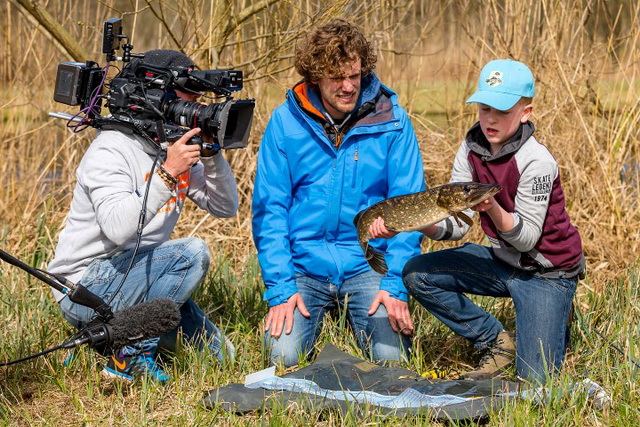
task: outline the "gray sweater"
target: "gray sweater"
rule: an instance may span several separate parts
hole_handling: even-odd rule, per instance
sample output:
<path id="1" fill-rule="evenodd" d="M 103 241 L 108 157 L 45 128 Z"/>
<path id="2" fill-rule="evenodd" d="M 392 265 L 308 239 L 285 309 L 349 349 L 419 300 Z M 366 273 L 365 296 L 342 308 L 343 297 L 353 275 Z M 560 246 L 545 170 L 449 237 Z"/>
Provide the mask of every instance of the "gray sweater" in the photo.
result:
<path id="1" fill-rule="evenodd" d="M 79 281 L 90 262 L 97 258 L 109 258 L 135 246 L 138 222 L 149 175 L 155 155 L 155 147 L 140 137 L 115 131 L 100 131 L 85 154 L 76 172 L 77 180 L 69 213 L 64 228 L 60 234 L 54 257 L 48 267 L 49 272 L 62 275 L 72 282 Z M 179 182 L 172 192 L 155 172 L 151 179 L 146 209 L 146 217 L 142 235 L 141 246 L 158 244 L 168 240 L 176 224 L 186 197 L 190 198 L 199 207 L 218 217 L 230 217 L 236 213 L 238 202 L 236 183 L 229 165 L 221 154 L 202 159 L 188 171 L 179 176 Z M 64 297 L 60 292 L 54 291 L 57 302 Z"/>

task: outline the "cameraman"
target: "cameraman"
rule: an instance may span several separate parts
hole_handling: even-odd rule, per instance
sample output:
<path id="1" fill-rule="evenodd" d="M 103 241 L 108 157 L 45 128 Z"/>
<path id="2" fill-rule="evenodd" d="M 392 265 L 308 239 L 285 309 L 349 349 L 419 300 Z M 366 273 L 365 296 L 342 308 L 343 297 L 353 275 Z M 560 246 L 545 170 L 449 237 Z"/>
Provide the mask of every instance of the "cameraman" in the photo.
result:
<path id="1" fill-rule="evenodd" d="M 203 240 L 192 237 L 169 240 L 187 197 L 212 215 L 219 217 L 231 217 L 236 213 L 238 202 L 236 183 L 229 165 L 222 155 L 201 156 L 199 145 L 186 143 L 201 130 L 196 128 L 191 130 L 167 148 L 165 157 L 159 160 L 153 175 L 149 176 L 157 151 L 156 146 L 140 135 L 113 130 L 101 130 L 85 154 L 76 172 L 77 181 L 66 225 L 60 234 L 54 258 L 49 266 L 49 271 L 82 285 L 108 302 L 119 285 L 132 257 L 137 238 L 136 231 L 149 178 L 151 180 L 146 205 L 146 215 L 140 247 L 126 281 L 110 303 L 114 311 L 158 298 L 170 298 L 180 306 L 181 322 L 179 327 L 186 339 L 208 347 L 219 360 L 235 355 L 233 345 L 190 298 L 206 275 L 210 260 L 209 249 Z M 142 341 L 133 346 L 125 346 L 111 356 L 102 373 L 106 376 L 133 379 L 145 375 L 162 383 L 170 379 L 155 361 L 158 345 L 172 349 L 177 335 L 173 332 L 161 337 Z M 153 50 L 146 53 L 142 61 L 153 66 L 193 68 L 193 62 L 182 53 L 170 50 Z M 74 303 L 60 293 L 53 291 L 66 319 L 77 328 L 85 326 L 95 314 L 91 309 Z M 176 89 L 176 95 L 188 101 L 195 101 L 197 95 Z"/>

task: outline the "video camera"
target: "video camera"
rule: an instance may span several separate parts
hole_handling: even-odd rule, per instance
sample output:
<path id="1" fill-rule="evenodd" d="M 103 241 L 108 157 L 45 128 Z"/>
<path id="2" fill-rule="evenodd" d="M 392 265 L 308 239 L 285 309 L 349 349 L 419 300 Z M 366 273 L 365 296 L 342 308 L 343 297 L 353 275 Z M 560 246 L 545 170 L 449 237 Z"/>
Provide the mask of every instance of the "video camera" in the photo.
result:
<path id="1" fill-rule="evenodd" d="M 104 22 L 102 53 L 106 54 L 107 67 L 101 69 L 95 61 L 59 63 L 53 100 L 72 106 L 80 106 L 80 112 L 75 115 L 64 113 L 49 113 L 54 117 L 67 119 L 81 130 L 89 126 L 102 129 L 115 129 L 149 136 L 166 148 L 167 143 L 178 139 L 191 128 L 201 127 L 201 134 L 211 138 L 213 143 L 205 142 L 199 136 L 192 138 L 191 142 L 200 144 L 204 156 L 221 150 L 247 147 L 255 103 L 254 99 L 234 100 L 231 94 L 243 88 L 243 75 L 241 70 L 194 70 L 190 67 L 174 66 L 164 67 L 145 62 L 144 54 L 131 53 L 133 46 L 127 42 L 122 45 L 123 55 L 120 59 L 114 55 L 119 48 L 121 39 L 128 40 L 128 36 L 122 34 L 121 18 L 113 18 Z M 188 93 L 212 92 L 224 101 L 207 104 L 186 101 L 177 96 L 175 90 Z M 124 67 L 112 80 L 106 81 L 109 62 L 122 59 Z M 111 114 L 104 116 L 100 114 L 103 100 Z"/>

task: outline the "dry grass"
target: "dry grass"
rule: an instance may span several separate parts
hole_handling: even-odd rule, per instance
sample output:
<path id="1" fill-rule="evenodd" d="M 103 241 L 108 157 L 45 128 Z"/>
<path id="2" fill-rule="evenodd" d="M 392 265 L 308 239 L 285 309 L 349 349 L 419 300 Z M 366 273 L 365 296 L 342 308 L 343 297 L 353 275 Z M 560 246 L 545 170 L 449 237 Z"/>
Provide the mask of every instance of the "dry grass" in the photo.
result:
<path id="1" fill-rule="evenodd" d="M 329 16 L 351 16 L 372 35 L 380 52 L 378 75 L 398 93 L 419 135 L 429 186 L 447 182 L 454 153 L 475 117 L 475 109 L 462 103 L 472 92 L 481 65 L 494 58 L 512 57 L 529 64 L 537 80 L 534 117 L 538 138 L 548 146 L 559 162 L 570 215 L 582 235 L 590 275 L 579 290 L 579 329 L 569 371 L 586 370 L 593 356 L 596 364 L 610 363 L 618 367 L 617 375 L 596 371 L 596 376 L 611 384 L 638 374 L 600 343 L 593 342 L 593 328 L 604 331 L 632 356 L 639 333 L 632 326 L 640 316 L 630 305 L 637 297 L 637 279 L 634 272 L 640 239 L 639 160 L 640 85 L 638 79 L 640 24 L 640 5 L 633 1 L 490 0 L 479 2 L 470 0 L 350 2 L 346 0 L 294 2 L 271 1 L 251 15 L 242 13 L 259 2 L 239 1 L 212 8 L 192 1 L 109 0 L 102 2 L 42 2 L 47 11 L 94 56 L 101 63 L 101 22 L 108 17 L 125 15 L 125 28 L 137 52 L 159 47 L 182 49 L 204 68 L 242 67 L 248 79 L 243 96 L 257 98 L 257 108 L 249 148 L 225 153 L 237 177 L 240 194 L 240 211 L 234 219 L 214 219 L 189 206 L 175 232 L 177 236 L 195 234 L 207 241 L 221 264 L 200 296 L 215 318 L 225 323 L 235 343 L 244 344 L 240 359 L 231 372 L 212 367 L 193 375 L 187 362 L 197 357 L 188 351 L 176 361 L 178 382 L 168 390 L 113 389 L 99 382 L 92 389 L 94 359 L 90 354 L 78 365 L 80 373 L 57 374 L 57 362 L 40 362 L 0 372 L 0 413 L 8 424 L 72 424 L 77 413 L 90 426 L 133 417 L 126 423 L 221 423 L 223 414 L 203 414 L 193 409 L 194 397 L 185 390 L 201 391 L 234 380 L 262 365 L 257 324 L 261 315 L 260 284 L 251 237 L 250 204 L 259 139 L 272 109 L 284 100 L 284 91 L 298 79 L 291 69 L 294 42 L 303 30 Z M 74 171 L 94 133 L 69 134 L 60 120 L 47 118 L 47 111 L 75 111 L 51 101 L 56 64 L 71 59 L 23 11 L 16 0 L 0 4 L 0 112 L 0 153 L 5 186 L 0 201 L 2 248 L 41 268 L 51 259 L 57 235 L 69 205 L 74 183 Z M 2 360 L 54 344 L 65 335 L 64 324 L 42 285 L 0 264 L 0 309 L 3 343 Z M 471 362 L 468 349 L 418 310 L 419 334 L 415 368 L 460 367 Z M 584 408 L 561 418 L 567 423 L 598 424 Z M 316 414 L 296 415 L 298 423 L 339 423 L 333 413 L 321 418 Z M 508 305 L 500 303 L 493 306 L 508 321 L 514 320 Z M 271 414 L 266 422 L 283 423 L 289 412 Z M 329 338 L 352 350 L 353 343 L 338 334 Z M 88 393 L 101 409 L 85 408 L 83 399 Z M 635 388 L 622 385 L 618 397 L 632 395 Z M 52 335 L 42 331 L 40 324 L 63 329 Z M 515 408 L 513 418 L 531 411 L 531 407 Z M 544 411 L 537 416 L 552 420 L 559 414 Z M 615 301 L 623 306 L 615 313 L 606 301 Z M 424 250 L 441 248 L 445 243 L 428 243 Z M 481 232 L 477 228 L 468 239 L 479 241 Z M 224 424 L 242 424 L 248 421 L 225 419 Z M 617 408 L 620 420 L 625 409 Z"/>

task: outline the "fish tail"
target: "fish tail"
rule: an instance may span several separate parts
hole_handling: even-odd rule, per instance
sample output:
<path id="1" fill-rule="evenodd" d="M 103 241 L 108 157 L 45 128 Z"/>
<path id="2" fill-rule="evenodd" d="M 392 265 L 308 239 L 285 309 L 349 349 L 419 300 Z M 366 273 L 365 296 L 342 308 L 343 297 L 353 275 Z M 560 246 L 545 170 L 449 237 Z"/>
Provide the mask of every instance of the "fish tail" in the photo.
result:
<path id="1" fill-rule="evenodd" d="M 374 271 L 382 275 L 386 275 L 388 268 L 383 253 L 377 250 L 373 247 L 368 244 L 365 253 L 365 257 L 367 261 Z"/>

